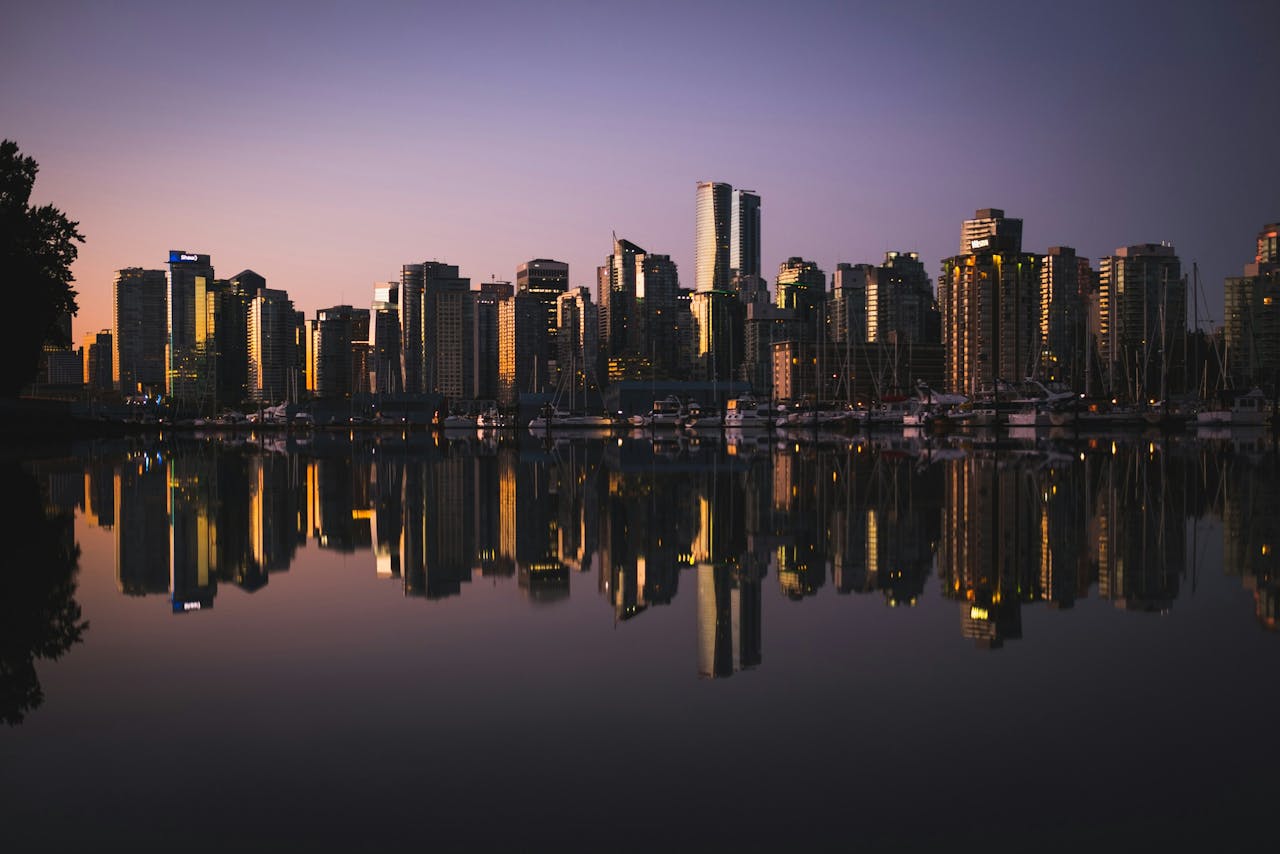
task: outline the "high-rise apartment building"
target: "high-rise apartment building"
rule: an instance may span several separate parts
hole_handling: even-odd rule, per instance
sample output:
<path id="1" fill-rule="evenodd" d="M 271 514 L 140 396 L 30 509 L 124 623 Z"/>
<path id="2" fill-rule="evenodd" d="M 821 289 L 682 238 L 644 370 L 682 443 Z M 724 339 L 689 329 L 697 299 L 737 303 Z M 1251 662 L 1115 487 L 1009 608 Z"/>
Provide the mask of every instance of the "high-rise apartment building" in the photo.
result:
<path id="1" fill-rule="evenodd" d="M 598 320 L 599 371 L 612 379 L 618 376 L 618 366 L 626 364 L 641 370 L 646 379 L 649 374 L 649 349 L 644 346 L 638 354 L 636 348 L 642 324 L 636 315 L 637 259 L 645 256 L 645 250 L 633 243 L 615 236 L 612 253 L 597 270 Z"/>
<path id="2" fill-rule="evenodd" d="M 401 374 L 404 392 L 412 394 L 437 393 L 454 400 L 471 398 L 473 387 L 471 340 L 474 308 L 468 278 L 460 277 L 456 266 L 433 261 L 403 266 L 399 290 L 401 329 Z"/>
<path id="3" fill-rule="evenodd" d="M 729 264 L 732 276 L 751 277 L 761 277 L 761 200 L 759 194 L 749 190 L 733 190 L 730 220 L 730 245 Z"/>
<path id="4" fill-rule="evenodd" d="M 498 303 L 499 345 L 499 400 L 505 407 L 517 404 L 520 394 L 541 392 L 547 389 L 546 328 L 542 302 L 537 296 L 526 292 L 517 294 Z"/>
<path id="5" fill-rule="evenodd" d="M 699 292 L 716 291 L 728 291 L 730 282 L 730 255 L 732 186 L 727 183 L 705 181 L 697 183 L 696 202 L 695 290 Z"/>
<path id="6" fill-rule="evenodd" d="M 1280 381 L 1280 252 L 1277 247 L 1280 224 L 1266 224 L 1258 234 L 1255 261 L 1245 266 L 1242 276 L 1226 278 L 1225 285 L 1224 338 L 1226 368 L 1236 390 L 1247 391 L 1254 386 L 1267 387 L 1274 393 Z"/>
<path id="7" fill-rule="evenodd" d="M 83 381 L 87 388 L 97 391 L 109 391 L 113 386 L 112 353 L 112 332 L 108 328 L 95 333 L 89 333 L 84 336 L 82 347 L 84 372 Z"/>
<path id="8" fill-rule="evenodd" d="M 797 312 L 799 319 L 810 325 L 815 338 L 822 319 L 826 295 L 826 275 L 815 263 L 794 256 L 779 265 L 779 271 L 775 281 L 776 291 L 776 304 L 780 308 Z"/>
<path id="9" fill-rule="evenodd" d="M 298 318 L 286 291 L 261 288 L 251 301 L 248 323 L 249 379 L 249 398 L 255 402 L 269 404 L 296 399 L 298 391 L 295 387 L 298 356 Z"/>
<path id="10" fill-rule="evenodd" d="M 1186 286 L 1181 274 L 1180 261 L 1172 245 L 1161 243 L 1121 247 L 1111 256 L 1100 259 L 1095 331 L 1101 372 L 1108 395 L 1134 401 L 1160 400 L 1185 386 Z"/>
<path id="11" fill-rule="evenodd" d="M 370 317 L 368 310 L 344 305 L 318 310 L 314 321 L 308 321 L 307 388 L 319 398 L 347 397 L 367 388 L 367 379 L 361 380 L 362 375 L 367 378 L 367 352 Z"/>
<path id="12" fill-rule="evenodd" d="M 113 287 L 112 371 L 114 384 L 123 394 L 134 394 L 140 391 L 161 391 L 165 388 L 167 327 L 166 308 L 167 275 L 164 270 L 146 270 L 136 267 L 117 270 Z"/>
<path id="13" fill-rule="evenodd" d="M 567 263 L 550 259 L 535 259 L 518 265 L 516 273 L 516 292 L 533 294 L 543 304 L 547 327 L 545 338 L 548 350 L 544 357 L 553 365 L 556 359 L 556 334 L 557 302 L 559 296 L 567 291 L 569 279 L 569 267 Z"/>
<path id="14" fill-rule="evenodd" d="M 376 394 L 398 394 L 402 391 L 399 298 L 399 282 L 391 282 L 375 286 L 370 319 L 369 366 L 369 389 Z"/>
<path id="15" fill-rule="evenodd" d="M 870 342 L 907 344 L 922 343 L 937 343 L 940 339 L 940 316 L 935 302 L 931 280 L 916 252 L 888 251 L 883 263 L 873 269 L 866 286 L 866 304 L 865 308 L 866 340 Z"/>
<path id="16" fill-rule="evenodd" d="M 938 293 L 945 357 L 944 377 L 947 390 L 970 395 L 995 392 L 998 381 L 1015 383 L 1032 374 L 1038 361 L 1039 297 L 1039 256 L 1021 252 L 1022 221 L 1005 218 L 1001 209 L 982 209 L 963 225 L 962 232 L 968 246 L 964 252 L 943 261 Z"/>
<path id="17" fill-rule="evenodd" d="M 500 330 L 499 315 L 502 302 L 513 297 L 514 291 L 511 283 L 503 281 L 489 281 L 481 284 L 480 290 L 474 294 L 473 333 L 472 337 L 474 388 L 475 397 L 479 400 L 498 400 L 501 394 L 500 371 Z"/>
<path id="18" fill-rule="evenodd" d="M 1055 246 L 1041 259 L 1039 340 L 1040 344 L 1040 376 L 1043 380 L 1061 383 L 1074 390 L 1083 390 L 1085 386 L 1085 372 L 1088 361 L 1087 310 L 1089 296 L 1093 289 L 1093 273 L 1087 258 L 1078 257 L 1072 247 Z"/>
<path id="19" fill-rule="evenodd" d="M 867 338 L 867 293 L 869 284 L 875 273 L 875 267 L 870 264 L 855 264 L 839 262 L 832 276 L 832 290 L 828 305 L 828 340 L 840 344 L 849 345 L 866 342 Z"/>
<path id="20" fill-rule="evenodd" d="M 587 287 L 579 287 L 568 290 L 557 299 L 557 361 L 561 372 L 572 371 L 571 381 L 573 390 L 586 391 L 588 375 L 594 373 L 597 362 L 597 344 L 598 326 L 597 311 Z"/>

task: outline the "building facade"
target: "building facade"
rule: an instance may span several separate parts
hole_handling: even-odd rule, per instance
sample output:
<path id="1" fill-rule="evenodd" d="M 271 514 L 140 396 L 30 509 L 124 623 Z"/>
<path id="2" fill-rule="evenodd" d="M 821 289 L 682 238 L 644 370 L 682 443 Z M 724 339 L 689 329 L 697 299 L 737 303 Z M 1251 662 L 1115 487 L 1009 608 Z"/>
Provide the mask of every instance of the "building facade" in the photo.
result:
<path id="1" fill-rule="evenodd" d="M 114 386 L 126 395 L 149 391 L 163 391 L 165 385 L 167 344 L 167 276 L 164 270 L 149 270 L 136 267 L 117 270 L 113 287 L 112 371 Z"/>

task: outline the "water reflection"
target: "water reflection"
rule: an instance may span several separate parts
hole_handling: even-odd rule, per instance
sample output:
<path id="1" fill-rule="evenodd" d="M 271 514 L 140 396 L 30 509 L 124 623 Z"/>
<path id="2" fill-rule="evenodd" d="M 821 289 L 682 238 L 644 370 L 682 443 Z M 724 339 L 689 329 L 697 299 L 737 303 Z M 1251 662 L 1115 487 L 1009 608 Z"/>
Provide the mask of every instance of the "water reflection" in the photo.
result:
<path id="1" fill-rule="evenodd" d="M 437 600 L 460 596 L 476 577 L 509 584 L 530 602 L 548 606 L 593 587 L 618 628 L 684 595 L 696 597 L 696 672 L 717 679 L 764 662 L 763 602 L 769 585 L 796 603 L 822 596 L 879 596 L 888 607 L 910 608 L 931 595 L 957 603 L 960 636 L 989 649 L 1023 637 L 1023 607 L 1067 609 L 1092 596 L 1131 612 L 1168 612 L 1195 583 L 1200 521 L 1221 521 L 1224 570 L 1254 594 L 1258 622 L 1273 630 L 1280 615 L 1280 521 L 1276 453 L 1267 443 L 1128 440 L 1017 446 L 954 446 L 845 440 L 828 444 L 617 439 L 542 444 L 528 439 L 445 441 L 415 435 L 408 440 L 319 437 L 305 447 L 195 440 L 96 449 L 83 464 L 36 463 L 61 526 L 77 508 L 88 523 L 113 528 L 118 589 L 127 596 L 167 596 L 175 613 L 212 609 L 222 583 L 253 593 L 288 568 L 308 541 L 322 549 L 367 556 L 370 575 L 400 583 L 405 596 Z M 65 646 L 80 637 L 64 619 Z M 44 563 L 75 562 L 66 549 Z"/>
<path id="2" fill-rule="evenodd" d="M 38 659 L 55 660 L 81 640 L 88 628 L 75 597 L 79 552 L 74 540 L 73 517 L 61 501 L 44 501 L 34 478 L 15 464 L 0 464 L 0 481 L 6 484 L 8 511 L 0 515 L 0 538 L 8 552 L 0 578 L 0 719 L 12 726 L 20 723 L 43 702 L 44 696 L 35 666 Z M 61 477 L 50 477 L 50 498 L 57 499 L 79 486 L 74 472 L 64 472 Z M 93 509 L 99 513 L 105 508 L 101 491 L 90 492 Z"/>

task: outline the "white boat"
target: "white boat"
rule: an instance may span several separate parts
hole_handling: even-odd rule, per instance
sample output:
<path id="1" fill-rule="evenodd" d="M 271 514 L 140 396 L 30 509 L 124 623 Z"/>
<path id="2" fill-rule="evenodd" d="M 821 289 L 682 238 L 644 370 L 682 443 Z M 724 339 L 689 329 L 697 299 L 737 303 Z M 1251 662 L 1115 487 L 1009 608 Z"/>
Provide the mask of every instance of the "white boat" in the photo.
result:
<path id="1" fill-rule="evenodd" d="M 628 420 L 632 426 L 645 427 L 656 429 L 677 429 L 683 425 L 686 417 L 685 407 L 678 398 L 672 395 L 660 400 L 655 400 L 649 413 L 637 416 L 633 416 Z"/>
<path id="2" fill-rule="evenodd" d="M 567 429 L 608 429 L 613 427 L 615 422 L 612 418 L 606 415 L 601 415 L 573 412 L 547 407 L 537 416 L 529 421 L 529 428 L 531 432 L 545 433 L 552 430 Z"/>
<path id="3" fill-rule="evenodd" d="M 743 429 L 768 429 L 773 426 L 774 418 L 774 413 L 766 402 L 757 401 L 753 396 L 748 395 L 742 397 L 730 399 L 727 403 L 724 419 L 724 428 Z"/>
<path id="4" fill-rule="evenodd" d="M 1197 427 L 1207 426 L 1212 427 L 1222 426 L 1229 427 L 1254 427 L 1263 426 L 1266 421 L 1266 399 L 1261 389 L 1255 388 L 1246 394 L 1236 397 L 1229 408 L 1216 408 L 1201 410 L 1196 416 Z"/>
<path id="5" fill-rule="evenodd" d="M 479 414 L 476 419 L 476 425 L 478 429 L 498 429 L 510 426 L 510 420 L 495 407 L 490 407 Z"/>
<path id="6" fill-rule="evenodd" d="M 449 429 L 474 429 L 477 425 L 477 419 L 475 416 L 459 413 L 454 413 L 447 416 L 442 423 L 444 428 Z"/>

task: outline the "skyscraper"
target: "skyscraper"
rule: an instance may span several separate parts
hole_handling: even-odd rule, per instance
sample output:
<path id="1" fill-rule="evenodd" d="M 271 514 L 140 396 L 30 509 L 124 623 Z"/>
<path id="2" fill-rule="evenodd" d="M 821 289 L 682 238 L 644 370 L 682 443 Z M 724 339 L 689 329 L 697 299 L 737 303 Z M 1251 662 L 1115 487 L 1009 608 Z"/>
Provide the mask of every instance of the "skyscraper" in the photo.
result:
<path id="1" fill-rule="evenodd" d="M 104 329 L 96 333 L 89 333 L 84 336 L 82 348 L 84 363 L 84 383 L 87 388 L 98 391 L 106 391 L 112 389 L 112 331 Z"/>
<path id="2" fill-rule="evenodd" d="M 549 363 L 554 363 L 556 358 L 556 333 L 557 301 L 560 295 L 567 291 L 569 279 L 569 267 L 567 263 L 550 259 L 534 259 L 518 265 L 516 273 L 516 292 L 532 294 L 542 303 L 546 319 L 546 332 L 545 339 L 548 349 L 545 357 Z"/>
<path id="3" fill-rule="evenodd" d="M 197 348 L 197 315 L 203 308 L 203 289 L 213 282 L 214 274 L 209 255 L 171 249 L 169 256 L 169 266 L 167 296 L 167 344 L 166 389 L 169 395 L 189 401 L 194 393 L 198 369 Z M 202 287 L 202 293 L 197 297 L 197 286 Z"/>
<path id="4" fill-rule="evenodd" d="M 424 264 L 409 264 L 402 266 L 398 295 L 400 328 L 399 343 L 401 358 L 400 374 L 403 391 L 409 394 L 420 394 L 426 391 L 426 356 L 423 337 L 423 301 L 426 273 Z"/>
<path id="5" fill-rule="evenodd" d="M 269 404 L 295 398 L 297 390 L 292 387 L 297 360 L 296 319 L 293 304 L 285 291 L 261 288 L 251 302 L 248 323 L 249 375 L 249 396 L 254 402 Z"/>
<path id="6" fill-rule="evenodd" d="M 1226 347 L 1226 364 L 1236 388 L 1245 392 L 1254 385 L 1269 386 L 1273 391 L 1280 380 L 1280 253 L 1277 248 L 1280 224 L 1272 223 L 1263 227 L 1257 238 L 1257 250 L 1254 262 L 1245 266 L 1243 276 L 1226 278 L 1225 286 L 1224 336 Z"/>
<path id="7" fill-rule="evenodd" d="M 726 183 L 705 181 L 697 183 L 696 200 L 696 236 L 695 291 L 702 292 L 715 290 L 728 292 L 730 281 L 730 250 L 732 186 Z"/>
<path id="8" fill-rule="evenodd" d="M 167 278 L 164 270 L 146 270 L 135 267 L 117 270 L 113 287 L 113 354 L 112 361 L 113 383 L 122 393 L 132 394 L 142 390 L 160 391 L 164 389 L 166 370 L 166 304 Z"/>
<path id="9" fill-rule="evenodd" d="M 498 400 L 501 394 L 500 373 L 500 328 L 499 313 L 502 302 L 512 298 L 514 293 L 512 283 L 503 281 L 489 281 L 481 284 L 480 290 L 474 295 L 473 333 L 472 337 L 473 357 L 474 391 L 477 400 Z"/>
<path id="10" fill-rule="evenodd" d="M 629 346 L 633 341 L 630 329 L 637 321 L 633 317 L 636 292 L 636 258 L 645 254 L 644 249 L 629 241 L 614 237 L 612 253 L 597 270 L 598 296 L 599 347 L 602 370 L 611 360 L 629 357 Z"/>
<path id="11" fill-rule="evenodd" d="M 469 278 L 461 277 L 457 266 L 436 262 L 422 264 L 424 271 L 424 286 L 422 302 L 422 338 L 425 390 L 442 395 L 451 400 L 462 400 L 474 397 L 472 358 L 472 343 L 474 303 Z"/>
<path id="12" fill-rule="evenodd" d="M 940 320 L 929 275 L 916 252 L 886 251 L 884 263 L 873 269 L 867 284 L 866 297 L 866 341 L 883 343 L 896 342 L 901 344 L 935 342 L 940 339 Z"/>
<path id="13" fill-rule="evenodd" d="M 399 285 L 395 281 L 375 286 L 370 322 L 370 353 L 369 358 L 370 388 L 376 394 L 398 394 L 402 390 L 399 301 Z"/>
<path id="14" fill-rule="evenodd" d="M 561 372 L 572 368 L 574 376 L 570 378 L 575 390 L 585 390 L 585 374 L 595 370 L 597 355 L 597 340 L 598 328 L 597 311 L 587 287 L 571 288 L 557 300 L 557 332 L 558 362 Z"/>
<path id="15" fill-rule="evenodd" d="M 1031 374 L 1038 358 L 1039 288 L 1039 257 L 1021 251 L 1022 221 L 1005 218 L 1001 209 L 982 209 L 963 225 L 962 232 L 968 248 L 959 255 L 944 260 L 938 289 L 945 357 L 944 377 L 947 390 L 972 395 L 996 391 L 997 381 L 1016 382 Z"/>
<path id="16" fill-rule="evenodd" d="M 1111 256 L 1100 259 L 1097 298 L 1097 337 L 1099 358 L 1107 394 L 1133 401 L 1162 399 L 1173 390 L 1182 390 L 1184 381 L 1186 322 L 1186 291 L 1179 260 L 1173 246 L 1163 243 L 1121 247 Z"/>
<path id="17" fill-rule="evenodd" d="M 759 277 L 761 273 L 761 202 L 759 194 L 749 190 L 734 190 L 732 198 L 729 265 L 733 275 L 744 277 Z"/>
<path id="18" fill-rule="evenodd" d="M 1087 344 L 1087 300 L 1093 288 L 1093 274 L 1087 258 L 1078 257 L 1072 247 L 1055 246 L 1041 259 L 1039 339 L 1041 343 L 1040 375 L 1044 380 L 1061 382 L 1074 390 L 1084 390 Z"/>

